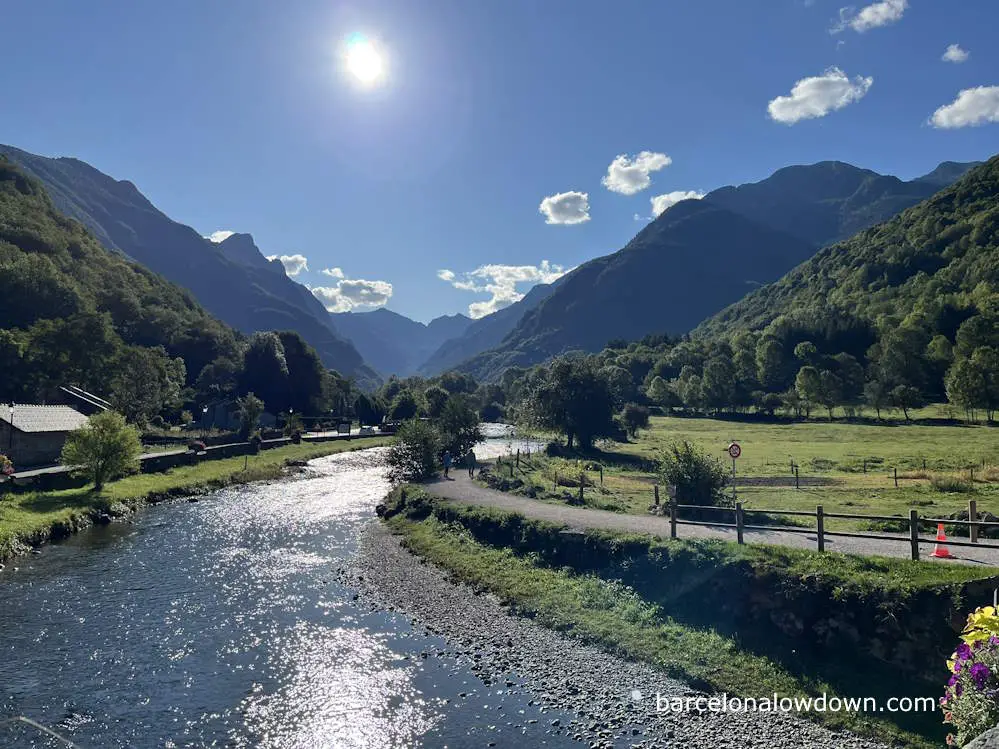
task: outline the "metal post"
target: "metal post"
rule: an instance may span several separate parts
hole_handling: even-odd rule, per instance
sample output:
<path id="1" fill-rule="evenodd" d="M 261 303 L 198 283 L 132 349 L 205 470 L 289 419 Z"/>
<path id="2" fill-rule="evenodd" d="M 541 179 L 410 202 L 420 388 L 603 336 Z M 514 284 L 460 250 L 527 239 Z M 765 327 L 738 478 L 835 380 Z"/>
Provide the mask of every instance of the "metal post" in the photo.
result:
<path id="1" fill-rule="evenodd" d="M 820 553 L 825 551 L 824 529 L 824 521 L 823 506 L 819 504 L 816 508 L 817 534 L 817 549 Z"/>
<path id="2" fill-rule="evenodd" d="M 742 502 L 736 502 L 735 507 L 737 538 L 737 543 L 741 545 L 744 543 L 743 536 L 744 516 Z"/>
<path id="3" fill-rule="evenodd" d="M 973 524 L 977 519 L 977 505 L 976 500 L 969 500 L 969 519 Z M 976 523 L 969 526 L 970 534 L 970 543 L 978 543 L 979 527 Z"/>
<path id="4" fill-rule="evenodd" d="M 669 504 L 670 520 L 670 534 L 671 538 L 677 538 L 677 507 L 676 500 L 672 500 Z"/>
<path id="5" fill-rule="evenodd" d="M 732 499 L 735 503 L 737 498 L 736 493 L 736 460 L 733 456 L 732 461 Z"/>
<path id="6" fill-rule="evenodd" d="M 915 560 L 919 560 L 919 540 L 918 511 L 915 509 L 910 509 L 910 519 L 909 517 L 910 529 L 911 559 Z"/>

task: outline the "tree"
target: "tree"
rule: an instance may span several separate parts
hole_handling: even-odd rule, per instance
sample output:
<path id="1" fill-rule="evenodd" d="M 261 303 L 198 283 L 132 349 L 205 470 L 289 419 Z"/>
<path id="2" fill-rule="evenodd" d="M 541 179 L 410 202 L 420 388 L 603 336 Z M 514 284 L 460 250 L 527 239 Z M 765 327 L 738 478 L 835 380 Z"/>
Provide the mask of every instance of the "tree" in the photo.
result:
<path id="1" fill-rule="evenodd" d="M 986 383 L 982 370 L 969 358 L 962 358 L 955 362 L 953 366 L 948 370 L 945 380 L 946 391 L 949 402 L 963 409 L 970 421 L 975 418 L 975 411 L 982 406 L 986 399 Z"/>
<path id="2" fill-rule="evenodd" d="M 650 413 L 648 408 L 638 404 L 631 403 L 626 404 L 621 414 L 621 420 L 626 432 L 629 437 L 635 437 L 640 429 L 648 428 L 650 421 Z"/>
<path id="3" fill-rule="evenodd" d="M 613 435 L 616 431 L 613 419 L 614 400 L 609 384 L 599 371 L 596 359 L 588 357 L 563 356 L 555 359 L 547 368 L 543 368 L 529 386 L 529 390 L 524 399 L 522 411 L 524 420 L 532 426 L 544 429 L 556 429 L 566 436 L 568 446 L 572 447 L 574 439 L 578 439 L 581 447 L 588 448 L 596 437 Z"/>
<path id="4" fill-rule="evenodd" d="M 96 491 L 101 491 L 107 481 L 123 476 L 138 469 L 140 455 L 142 448 L 138 430 L 127 424 L 123 415 L 113 411 L 105 411 L 91 416 L 83 426 L 69 433 L 62 450 L 61 462 L 65 465 L 81 469 L 94 484 Z"/>
<path id="5" fill-rule="evenodd" d="M 497 402 L 493 402 L 482 406 L 479 411 L 480 419 L 484 422 L 491 423 L 501 422 L 505 417 L 505 411 L 503 405 Z"/>
<path id="6" fill-rule="evenodd" d="M 240 421 L 240 435 L 244 438 L 249 437 L 256 428 L 259 422 L 260 416 L 263 414 L 265 406 L 263 401 L 259 398 L 255 396 L 253 392 L 249 392 L 243 397 L 236 400 Z"/>
<path id="7" fill-rule="evenodd" d="M 460 396 L 452 396 L 447 401 L 436 423 L 444 449 L 450 450 L 456 458 L 465 454 L 475 445 L 483 439 L 479 426 L 479 417 L 468 404 L 466 399 Z"/>
<path id="8" fill-rule="evenodd" d="M 316 350 L 311 346 L 296 332 L 284 331 L 277 334 L 283 349 L 288 372 L 287 379 L 287 402 L 282 404 L 280 410 L 291 409 L 297 413 L 308 414 L 316 414 L 328 412 L 330 404 L 326 399 L 331 395 L 328 391 L 324 393 L 324 381 L 326 370 Z"/>
<path id="9" fill-rule="evenodd" d="M 667 383 L 662 376 L 655 376 L 651 382 L 647 390 L 647 397 L 654 403 L 661 406 L 665 406 L 669 405 L 674 396 Z"/>
<path id="10" fill-rule="evenodd" d="M 390 447 L 387 460 L 390 467 L 389 478 L 395 482 L 426 480 L 435 476 L 438 469 L 438 457 L 442 451 L 442 443 L 439 431 L 432 423 L 418 420 L 409 420 L 402 424 L 398 431 L 396 440 Z"/>
<path id="11" fill-rule="evenodd" d="M 385 410 L 377 396 L 370 396 L 363 393 L 359 393 L 354 404 L 354 410 L 359 420 L 362 425 L 375 425 L 381 423 L 382 419 L 385 414 Z"/>
<path id="12" fill-rule="evenodd" d="M 289 387 L 289 371 L 282 342 L 276 332 L 256 333 L 251 337 L 250 344 L 244 355 L 240 387 L 241 392 L 257 392 L 274 414 L 289 409 L 288 391 Z"/>
<path id="13" fill-rule="evenodd" d="M 818 359 L 818 350 L 814 343 L 810 341 L 805 341 L 798 344 L 794 350 L 794 357 L 804 364 L 814 366 Z"/>
<path id="14" fill-rule="evenodd" d="M 905 419 L 909 422 L 910 418 L 909 410 L 923 406 L 925 402 L 921 393 L 916 387 L 909 385 L 899 385 L 891 390 L 890 396 L 892 404 L 903 411 Z"/>
<path id="15" fill-rule="evenodd" d="M 720 410 L 730 407 L 734 404 L 735 388 L 735 371 L 731 360 L 720 356 L 714 356 L 705 363 L 701 380 L 701 391 L 704 404 L 709 408 Z"/>
<path id="16" fill-rule="evenodd" d="M 784 352 L 780 342 L 773 337 L 765 336 L 758 343 L 756 349 L 756 357 L 757 379 L 763 387 L 772 389 L 786 386 L 785 375 Z"/>
<path id="17" fill-rule="evenodd" d="M 602 367 L 601 373 L 607 381 L 616 406 L 621 406 L 628 400 L 634 397 L 635 391 L 635 386 L 629 371 L 621 367 L 614 365 Z"/>
<path id="18" fill-rule="evenodd" d="M 841 379 L 833 372 L 829 370 L 823 370 L 820 374 L 820 395 L 819 402 L 827 409 L 830 421 L 833 419 L 833 410 L 840 402 L 842 398 L 843 384 Z"/>
<path id="19" fill-rule="evenodd" d="M 406 389 L 399 392 L 390 406 L 389 413 L 390 418 L 398 421 L 402 421 L 414 418 L 419 413 L 419 404 L 414 395 L 410 390 Z"/>
<path id="20" fill-rule="evenodd" d="M 727 503 L 722 492 L 727 480 L 725 470 L 719 461 L 709 456 L 688 441 L 672 442 L 658 453 L 656 460 L 658 473 L 663 483 L 676 486 L 676 503 L 706 506 L 719 506 Z"/>
<path id="21" fill-rule="evenodd" d="M 885 381 L 879 377 L 875 377 L 867 382 L 864 387 L 864 398 L 866 403 L 875 409 L 878 421 L 881 419 L 881 410 L 891 404 L 890 389 Z"/>
<path id="22" fill-rule="evenodd" d="M 166 408 L 179 406 L 179 395 L 186 379 L 186 369 L 182 358 L 170 359 L 162 347 L 152 348 L 129 346 L 122 349 L 114 365 L 114 373 L 110 379 L 111 399 L 116 409 L 127 417 L 129 421 L 141 427 Z"/>
<path id="23" fill-rule="evenodd" d="M 431 418 L 435 418 L 439 417 L 450 397 L 450 392 L 438 385 L 433 385 L 424 390 L 424 398 L 427 403 L 427 410 L 428 414 Z"/>
<path id="24" fill-rule="evenodd" d="M 992 347 L 978 347 L 973 353 L 971 359 L 973 365 L 977 367 L 981 373 L 984 381 L 983 406 L 986 411 L 987 421 L 992 422 L 996 411 L 999 406 L 999 349 Z"/>
<path id="25" fill-rule="evenodd" d="M 821 403 L 822 384 L 820 374 L 814 366 L 806 365 L 799 370 L 795 380 L 795 389 L 802 402 L 805 417 L 809 416 L 812 405 Z"/>

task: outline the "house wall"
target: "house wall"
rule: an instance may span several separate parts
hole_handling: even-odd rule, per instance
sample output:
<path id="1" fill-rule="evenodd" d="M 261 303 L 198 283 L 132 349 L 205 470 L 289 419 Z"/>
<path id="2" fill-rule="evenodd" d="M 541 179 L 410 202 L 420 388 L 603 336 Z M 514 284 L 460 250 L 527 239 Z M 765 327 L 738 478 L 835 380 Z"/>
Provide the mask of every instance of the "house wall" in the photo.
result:
<path id="1" fill-rule="evenodd" d="M 10 425 L 0 420 L 0 453 L 8 455 L 14 463 L 16 469 L 21 469 L 58 463 L 61 451 L 67 436 L 68 432 L 24 433 L 14 428 L 12 439 Z"/>

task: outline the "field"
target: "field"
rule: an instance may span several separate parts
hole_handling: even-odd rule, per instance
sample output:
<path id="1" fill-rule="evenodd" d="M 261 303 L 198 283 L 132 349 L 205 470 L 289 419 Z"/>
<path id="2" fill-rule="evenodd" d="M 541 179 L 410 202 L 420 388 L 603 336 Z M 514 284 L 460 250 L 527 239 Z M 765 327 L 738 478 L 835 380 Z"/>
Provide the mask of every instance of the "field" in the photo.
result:
<path id="1" fill-rule="evenodd" d="M 999 430 L 979 425 L 824 422 L 816 420 L 796 423 L 761 423 L 702 418 L 653 417 L 650 427 L 629 443 L 603 443 L 594 459 L 604 466 L 603 486 L 596 470 L 586 471 L 585 505 L 622 512 L 645 513 L 652 502 L 656 477 L 649 464 L 659 450 L 673 440 L 689 440 L 720 459 L 728 470 L 732 462 L 723 451 L 732 440 L 740 442 L 742 455 L 737 462 L 737 494 L 745 507 L 813 511 L 820 503 L 826 512 L 906 516 L 910 507 L 918 507 L 921 515 L 943 517 L 968 508 L 968 500 L 975 499 L 979 513 L 990 512 L 999 516 Z M 591 462 L 533 457 L 514 472 L 537 491 L 539 498 L 557 502 L 578 493 L 578 475 Z M 857 529 L 869 526 L 865 521 L 829 519 L 828 530 Z M 792 463 L 798 468 L 800 488 L 795 489 Z M 561 485 L 553 491 L 556 471 Z"/>
<path id="2" fill-rule="evenodd" d="M 109 483 L 100 494 L 87 487 L 54 491 L 17 494 L 0 494 L 0 560 L 12 555 L 23 544 L 45 540 L 55 527 L 71 530 L 88 521 L 91 514 L 102 511 L 122 512 L 158 496 L 191 493 L 238 483 L 275 478 L 281 475 L 287 460 L 306 460 L 336 453 L 388 444 L 392 437 L 376 437 L 344 441 L 291 445 L 261 452 L 248 458 L 245 472 L 243 456 L 203 462 L 193 466 L 178 467 L 162 473 L 137 474 Z"/>

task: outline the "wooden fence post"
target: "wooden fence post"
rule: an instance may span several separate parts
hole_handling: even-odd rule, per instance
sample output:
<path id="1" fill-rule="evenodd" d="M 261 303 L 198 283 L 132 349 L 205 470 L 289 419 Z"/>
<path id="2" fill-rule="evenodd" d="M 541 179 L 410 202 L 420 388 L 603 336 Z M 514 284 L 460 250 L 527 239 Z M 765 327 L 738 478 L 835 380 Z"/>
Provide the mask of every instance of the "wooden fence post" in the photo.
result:
<path id="1" fill-rule="evenodd" d="M 898 480 L 897 467 L 893 467 L 893 472 L 894 484 L 895 488 L 898 488 Z"/>
<path id="2" fill-rule="evenodd" d="M 820 553 L 825 551 L 824 529 L 824 521 L 823 506 L 819 504 L 816 508 L 817 534 L 817 549 Z"/>
<path id="3" fill-rule="evenodd" d="M 658 484 L 654 484 L 654 503 L 657 507 L 660 503 L 659 488 Z"/>
<path id="4" fill-rule="evenodd" d="M 677 538 L 677 507 L 676 500 L 671 500 L 669 504 L 670 518 L 670 535 L 673 539 Z"/>
<path id="5" fill-rule="evenodd" d="M 910 529 L 911 559 L 915 560 L 919 560 L 919 536 L 918 513 L 917 509 L 910 509 L 910 515 L 909 519 Z"/>
<path id="6" fill-rule="evenodd" d="M 599 466 L 600 476 L 600 483 L 602 487 L 604 483 L 604 472 L 602 464 Z"/>
<path id="7" fill-rule="evenodd" d="M 581 473 L 580 475 L 579 494 L 579 501 L 581 505 L 584 503 L 584 494 L 585 474 Z"/>
<path id="8" fill-rule="evenodd" d="M 510 477 L 512 478 L 514 475 L 514 466 L 513 462 L 509 462 L 509 467 Z"/>
<path id="9" fill-rule="evenodd" d="M 926 460 L 924 457 L 922 460 L 922 466 L 923 470 L 926 470 Z"/>
<path id="10" fill-rule="evenodd" d="M 973 523 L 977 520 L 977 505 L 976 500 L 969 500 L 969 520 Z M 979 529 L 977 524 L 971 524 L 969 527 L 970 543 L 978 543 Z"/>
<path id="11" fill-rule="evenodd" d="M 974 483 L 974 466 L 970 466 L 970 481 Z"/>
<path id="12" fill-rule="evenodd" d="M 519 467 L 520 465 L 520 449 L 518 448 L 516 452 L 516 466 Z"/>
<path id="13" fill-rule="evenodd" d="M 796 466 L 794 471 L 795 483 L 795 488 L 799 490 L 799 476 L 798 469 Z"/>
<path id="14" fill-rule="evenodd" d="M 866 474 L 867 472 L 867 461 L 868 460 L 864 459 L 863 464 L 863 473 Z"/>
<path id="15" fill-rule="evenodd" d="M 737 543 L 741 545 L 744 543 L 743 535 L 744 519 L 743 507 L 742 502 L 736 502 L 735 509 L 737 539 Z"/>

